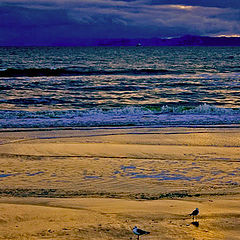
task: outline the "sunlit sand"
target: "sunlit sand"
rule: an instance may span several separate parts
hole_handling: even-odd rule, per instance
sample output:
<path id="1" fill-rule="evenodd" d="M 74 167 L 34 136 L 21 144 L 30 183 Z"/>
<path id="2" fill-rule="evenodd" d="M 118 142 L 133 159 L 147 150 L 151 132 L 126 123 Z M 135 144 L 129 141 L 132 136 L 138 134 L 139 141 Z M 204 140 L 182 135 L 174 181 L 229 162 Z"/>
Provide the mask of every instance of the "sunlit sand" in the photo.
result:
<path id="1" fill-rule="evenodd" d="M 0 239 L 136 239 L 131 229 L 136 226 L 152 233 L 140 239 L 240 239 L 240 194 L 240 152 L 239 148 L 240 138 L 240 131 L 238 127 L 221 128 L 126 128 L 96 128 L 68 130 L 24 131 L 6 131 L 0 133 L 0 195 Z M 201 211 L 195 219 L 199 225 L 192 224 L 192 219 L 189 215 L 196 207 Z"/>

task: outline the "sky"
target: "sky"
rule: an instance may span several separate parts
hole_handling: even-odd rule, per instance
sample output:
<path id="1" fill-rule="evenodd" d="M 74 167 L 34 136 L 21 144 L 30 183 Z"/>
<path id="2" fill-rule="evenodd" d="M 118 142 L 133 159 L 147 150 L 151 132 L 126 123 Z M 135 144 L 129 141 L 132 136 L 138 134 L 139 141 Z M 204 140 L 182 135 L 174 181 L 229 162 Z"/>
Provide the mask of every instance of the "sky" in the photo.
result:
<path id="1" fill-rule="evenodd" d="M 185 35 L 220 36 L 240 36 L 240 0 L 47 0 L 0 0 L 0 46 L 25 45 L 76 45 L 82 39 L 102 39 L 125 38 L 162 38 L 177 37 Z"/>

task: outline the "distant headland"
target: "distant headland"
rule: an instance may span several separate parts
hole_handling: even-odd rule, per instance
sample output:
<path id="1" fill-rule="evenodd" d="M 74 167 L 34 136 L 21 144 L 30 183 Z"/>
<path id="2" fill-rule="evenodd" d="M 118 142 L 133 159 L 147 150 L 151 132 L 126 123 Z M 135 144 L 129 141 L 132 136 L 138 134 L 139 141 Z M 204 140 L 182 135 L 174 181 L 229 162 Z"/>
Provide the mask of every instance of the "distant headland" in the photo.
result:
<path id="1" fill-rule="evenodd" d="M 85 39 L 81 38 L 77 39 L 71 39 L 65 40 L 59 39 L 53 42 L 30 42 L 32 43 L 23 42 L 13 43 L 1 45 L 1 47 L 39 47 L 44 46 L 55 47 L 59 46 L 70 47 L 89 47 L 104 46 L 108 47 L 119 46 L 134 46 L 138 47 L 151 46 L 240 46 L 240 37 L 236 36 L 223 36 L 215 37 L 205 36 L 189 35 L 185 35 L 180 37 L 164 38 L 156 38 L 158 37 L 150 38 L 105 38 Z"/>
<path id="2" fill-rule="evenodd" d="M 129 39 L 125 38 L 109 39 L 82 40 L 80 40 L 79 45 L 82 46 L 240 46 L 240 37 L 217 37 L 201 36 L 185 35 L 185 36 L 173 38 L 139 38 Z"/>

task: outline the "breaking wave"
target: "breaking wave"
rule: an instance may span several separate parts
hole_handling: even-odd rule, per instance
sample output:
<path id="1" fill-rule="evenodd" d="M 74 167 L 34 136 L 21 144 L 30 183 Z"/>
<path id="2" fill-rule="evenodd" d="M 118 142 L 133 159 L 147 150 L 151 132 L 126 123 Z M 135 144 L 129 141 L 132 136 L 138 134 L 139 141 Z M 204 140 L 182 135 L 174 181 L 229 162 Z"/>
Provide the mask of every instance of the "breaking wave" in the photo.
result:
<path id="1" fill-rule="evenodd" d="M 158 108 L 134 107 L 130 107 L 106 109 L 73 110 L 57 111 L 38 111 L 34 112 L 26 111 L 14 111 L 0 110 L 0 128 L 31 128 L 62 127 L 74 127 L 97 126 L 150 126 L 152 125 L 161 127 L 162 126 L 185 126 L 204 125 L 235 124 L 240 124 L 240 109 L 220 108 L 206 104 L 196 107 L 179 107 L 163 106 Z"/>
<path id="2" fill-rule="evenodd" d="M 12 68 L 4 69 L 0 70 L 0 77 L 19 77 L 26 76 L 30 77 L 45 76 L 70 76 L 91 75 L 122 75 L 126 74 L 133 75 L 143 75 L 147 74 L 152 75 L 175 74 L 180 74 L 184 73 L 182 71 L 178 71 L 163 69 L 128 69 L 120 70 L 122 69 L 97 70 L 86 68 L 78 68 L 73 67 L 69 68 L 58 68 L 54 69 L 48 68 L 28 68 L 22 69 Z"/>

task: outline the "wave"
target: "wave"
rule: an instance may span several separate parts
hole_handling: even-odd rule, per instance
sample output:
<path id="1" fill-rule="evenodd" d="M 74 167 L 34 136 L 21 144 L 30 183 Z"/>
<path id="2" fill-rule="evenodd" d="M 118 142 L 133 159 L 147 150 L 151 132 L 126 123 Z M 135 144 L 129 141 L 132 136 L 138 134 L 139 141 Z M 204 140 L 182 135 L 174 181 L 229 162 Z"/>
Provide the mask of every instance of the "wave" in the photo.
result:
<path id="1" fill-rule="evenodd" d="M 60 99 L 51 98 L 47 97 L 40 97 L 38 98 L 20 98 L 4 99 L 0 99 L 0 103 L 14 104 L 23 105 L 30 105 L 34 104 L 49 105 L 58 104 L 68 102 Z"/>
<path id="2" fill-rule="evenodd" d="M 28 68 L 22 69 L 12 68 L 4 69 L 0 70 L 0 77 L 21 77 L 26 76 L 30 77 L 47 76 L 68 76 L 89 75 L 122 75 L 126 74 L 133 75 L 147 75 L 145 74 L 152 75 L 174 74 L 181 74 L 184 72 L 176 70 L 158 69 L 125 69 L 123 70 L 119 69 L 99 70 L 95 70 L 87 68 L 82 68 L 78 69 L 74 67 L 70 67 L 72 68 L 58 68 L 54 69 L 50 68 Z"/>
<path id="3" fill-rule="evenodd" d="M 199 125 L 240 124 L 240 109 L 221 108 L 205 104 L 195 107 L 183 107 L 185 106 L 177 107 L 166 106 L 158 107 L 129 107 L 106 109 L 73 110 L 57 111 L 39 111 L 35 112 L 25 111 L 14 111 L 0 110 L 0 128 L 35 128 L 58 127 L 75 127 L 98 126 L 152 126 L 150 125 L 159 126 L 190 126 Z"/>

